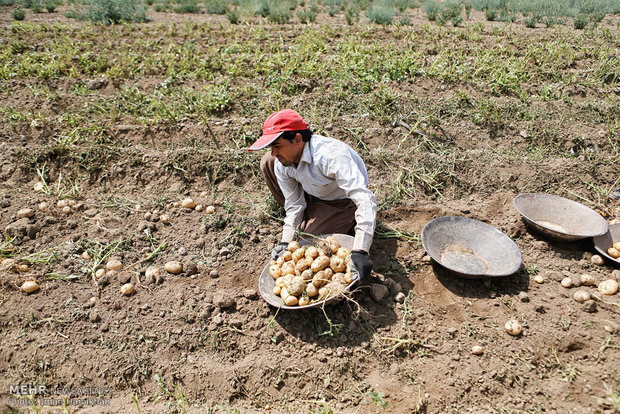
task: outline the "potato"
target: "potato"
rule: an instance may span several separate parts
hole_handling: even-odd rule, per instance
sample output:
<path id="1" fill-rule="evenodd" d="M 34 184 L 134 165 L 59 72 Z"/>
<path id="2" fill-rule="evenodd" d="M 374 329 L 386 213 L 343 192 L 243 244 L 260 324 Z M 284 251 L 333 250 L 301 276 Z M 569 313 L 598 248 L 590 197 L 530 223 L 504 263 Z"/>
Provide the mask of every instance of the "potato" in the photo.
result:
<path id="1" fill-rule="evenodd" d="M 68 206 L 68 200 L 64 199 L 62 199 L 57 201 L 57 207 L 61 209 Z"/>
<path id="2" fill-rule="evenodd" d="M 295 263 L 296 263 L 300 260 L 305 257 L 305 250 L 301 248 L 299 248 L 292 253 L 292 258 Z"/>
<path id="3" fill-rule="evenodd" d="M 618 241 L 613 243 L 612 247 L 619 251 L 620 251 L 620 241 Z"/>
<path id="4" fill-rule="evenodd" d="M 72 210 L 71 211 L 71 207 L 67 206 L 65 206 L 60 210 L 65 214 L 70 214 Z"/>
<path id="5" fill-rule="evenodd" d="M 583 274 L 581 275 L 580 276 L 580 281 L 582 285 L 587 286 L 591 286 L 595 284 L 595 278 L 588 274 Z"/>
<path id="6" fill-rule="evenodd" d="M 86 261 L 90 261 L 91 260 L 91 256 L 87 251 L 83 251 L 81 255 L 82 259 Z"/>
<path id="7" fill-rule="evenodd" d="M 284 301 L 286 306 L 294 306 L 298 305 L 298 298 L 292 295 L 288 295 Z"/>
<path id="8" fill-rule="evenodd" d="M 314 274 L 311 269 L 306 269 L 301 273 L 301 277 L 305 280 L 312 280 Z"/>
<path id="9" fill-rule="evenodd" d="M 308 296 L 308 297 L 312 298 L 317 296 L 318 294 L 318 290 L 316 286 L 312 283 L 311 283 L 306 286 L 306 292 Z"/>
<path id="10" fill-rule="evenodd" d="M 289 274 L 288 276 L 284 276 L 277 279 L 276 278 L 275 284 L 276 286 L 283 287 L 287 284 L 285 283 L 289 283 L 291 278 Z"/>
<path id="11" fill-rule="evenodd" d="M 273 292 L 274 295 L 280 295 L 280 294 L 282 287 L 277 285 L 274 285 Z"/>
<path id="12" fill-rule="evenodd" d="M 560 282 L 563 287 L 568 288 L 572 287 L 573 283 L 572 284 L 572 280 L 570 277 L 566 277 L 562 279 L 561 282 Z"/>
<path id="13" fill-rule="evenodd" d="M 523 331 L 523 327 L 521 323 L 514 319 L 507 321 L 505 325 L 505 331 L 509 334 L 513 336 L 517 336 L 521 334 Z"/>
<path id="14" fill-rule="evenodd" d="M 27 272 L 31 269 L 30 268 L 27 264 L 23 264 L 23 263 L 15 266 L 15 270 L 18 272 L 23 273 Z"/>
<path id="15" fill-rule="evenodd" d="M 23 208 L 25 209 L 20 209 L 16 214 L 18 218 L 30 218 L 34 216 L 34 210 L 30 208 Z"/>
<path id="16" fill-rule="evenodd" d="M 316 246 L 311 246 L 307 248 L 305 254 L 306 258 L 310 258 L 314 259 L 319 256 L 319 251 Z"/>
<path id="17" fill-rule="evenodd" d="M 173 274 L 177 274 L 182 272 L 183 270 L 183 265 L 181 262 L 177 261 L 170 261 L 166 263 L 165 262 L 164 269 L 168 272 Z"/>
<path id="18" fill-rule="evenodd" d="M 108 261 L 105 266 L 107 270 L 118 270 L 122 268 L 123 267 L 122 263 L 118 260 L 113 259 Z"/>
<path id="19" fill-rule="evenodd" d="M 482 346 L 478 345 L 473 345 L 471 349 L 471 353 L 474 355 L 480 355 L 483 353 L 483 349 Z"/>
<path id="20" fill-rule="evenodd" d="M 285 286 L 287 287 L 289 294 L 290 294 L 294 296 L 299 296 L 303 293 L 305 286 L 304 280 L 303 278 L 299 276 L 300 277 L 294 277 L 288 285 Z"/>
<path id="21" fill-rule="evenodd" d="M 316 273 L 326 268 L 330 264 L 330 260 L 328 257 L 324 256 L 318 256 L 313 262 L 311 266 L 311 270 Z"/>
<path id="22" fill-rule="evenodd" d="M 336 253 L 341 246 L 340 245 L 339 241 L 333 236 L 329 236 L 325 238 L 325 240 L 328 244 L 331 249 L 331 253 L 334 254 Z"/>
<path id="23" fill-rule="evenodd" d="M 185 198 L 181 203 L 182 208 L 193 209 L 196 207 L 196 203 L 190 198 Z"/>
<path id="24" fill-rule="evenodd" d="M 164 224 L 168 224 L 170 221 L 170 217 L 166 214 L 162 214 L 160 217 L 160 221 Z"/>
<path id="25" fill-rule="evenodd" d="M 285 262 L 291 261 L 292 259 L 292 254 L 291 252 L 287 250 L 288 251 L 284 251 L 283 255 L 282 253 L 282 258 L 283 258 Z"/>
<path id="26" fill-rule="evenodd" d="M 353 280 L 353 276 L 351 272 L 349 271 L 347 271 L 344 275 L 344 279 L 347 284 L 350 284 Z"/>
<path id="27" fill-rule="evenodd" d="M 102 277 L 106 274 L 106 270 L 101 268 L 95 272 L 95 278 L 98 279 Z"/>
<path id="28" fill-rule="evenodd" d="M 310 302 L 310 300 L 308 296 L 304 295 L 299 298 L 298 305 L 301 306 L 305 306 L 309 304 Z"/>
<path id="29" fill-rule="evenodd" d="M 161 269 L 157 266 L 150 266 L 146 268 L 145 273 L 145 279 L 153 279 L 151 280 L 156 281 L 160 278 L 161 274 Z"/>
<path id="30" fill-rule="evenodd" d="M 39 285 L 35 282 L 37 281 L 30 280 L 26 280 L 22 285 L 20 289 L 24 292 L 28 294 L 35 292 L 39 289 Z"/>
<path id="31" fill-rule="evenodd" d="M 315 273 L 312 280 L 312 284 L 317 288 L 319 288 L 325 285 L 328 281 L 324 271 L 320 271 L 316 273 Z"/>
<path id="32" fill-rule="evenodd" d="M 325 278 L 328 280 L 331 280 L 332 277 L 334 273 L 333 273 L 332 269 L 328 267 L 329 268 L 324 269 Z"/>
<path id="33" fill-rule="evenodd" d="M 574 294 L 573 296 L 574 300 L 578 302 L 583 303 L 585 302 L 591 298 L 590 293 L 584 290 L 577 290 Z"/>
<path id="34" fill-rule="evenodd" d="M 213 214 L 215 211 L 215 207 L 211 205 L 210 205 L 206 207 L 205 212 L 208 214 Z"/>
<path id="35" fill-rule="evenodd" d="M 345 284 L 347 284 L 345 280 L 345 274 L 343 273 L 336 273 L 332 276 L 331 280 L 336 283 Z"/>
<path id="36" fill-rule="evenodd" d="M 269 271 L 270 275 L 275 279 L 279 278 L 282 274 L 281 267 L 276 264 L 274 264 L 270 266 Z"/>
<path id="37" fill-rule="evenodd" d="M 288 243 L 287 250 L 291 252 L 292 253 L 296 251 L 301 247 L 299 243 L 296 241 L 292 241 Z"/>
<path id="38" fill-rule="evenodd" d="M 539 284 L 540 284 L 544 283 L 544 279 L 543 276 L 539 275 L 537 275 L 534 277 L 534 281 Z"/>
<path id="39" fill-rule="evenodd" d="M 281 274 L 282 276 L 289 275 L 294 275 L 295 273 L 295 266 L 293 262 L 291 261 L 286 261 L 281 267 Z"/>
<path id="40" fill-rule="evenodd" d="M 330 260 L 330 268 L 336 273 L 344 272 L 346 268 L 346 265 L 344 261 L 341 257 L 336 256 L 332 256 Z"/>
<path id="41" fill-rule="evenodd" d="M 38 209 L 41 211 L 47 211 L 49 208 L 49 203 L 45 201 L 42 202 L 38 204 Z"/>
<path id="42" fill-rule="evenodd" d="M 314 260 L 312 257 L 305 256 L 304 259 L 306 262 L 309 268 L 311 266 Z"/>
<path id="43" fill-rule="evenodd" d="M 194 209 L 195 211 L 199 212 L 203 211 L 204 207 L 203 205 L 197 204 Z"/>
<path id="44" fill-rule="evenodd" d="M 613 247 L 610 247 L 607 251 L 610 257 L 611 256 L 613 258 L 619 258 L 620 256 L 620 251 L 617 249 Z"/>
<path id="45" fill-rule="evenodd" d="M 611 279 L 603 281 L 599 284 L 598 288 L 599 292 L 605 295 L 613 295 L 617 293 L 619 288 L 619 286 L 618 282 L 612 279 Z"/>
<path id="46" fill-rule="evenodd" d="M 604 264 L 604 262 L 603 258 L 599 255 L 593 255 L 591 258 L 591 262 L 596 265 L 600 266 Z"/>
<path id="47" fill-rule="evenodd" d="M 350 254 L 350 250 L 343 247 L 341 247 L 336 251 L 336 255 L 341 258 L 344 259 Z"/>
<path id="48" fill-rule="evenodd" d="M 127 284 L 122 285 L 120 289 L 122 294 L 126 296 L 131 295 L 135 290 L 135 289 L 134 285 L 130 283 L 125 283 Z"/>
<path id="49" fill-rule="evenodd" d="M 281 256 L 279 257 L 275 260 L 275 264 L 279 265 L 277 266 L 282 266 L 285 262 L 285 261 L 284 257 Z"/>
<path id="50" fill-rule="evenodd" d="M 306 258 L 302 258 L 298 260 L 295 266 L 295 269 L 301 272 L 305 271 L 309 267 L 305 259 Z"/>

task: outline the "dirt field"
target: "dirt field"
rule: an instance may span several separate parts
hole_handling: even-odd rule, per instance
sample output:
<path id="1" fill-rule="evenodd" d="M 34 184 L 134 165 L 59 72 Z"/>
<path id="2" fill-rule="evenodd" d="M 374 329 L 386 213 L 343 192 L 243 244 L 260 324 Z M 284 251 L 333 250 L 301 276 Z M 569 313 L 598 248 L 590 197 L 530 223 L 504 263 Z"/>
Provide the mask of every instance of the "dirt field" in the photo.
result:
<path id="1" fill-rule="evenodd" d="M 620 201 L 608 197 L 620 177 L 618 34 L 617 15 L 590 32 L 485 22 L 479 14 L 459 28 L 430 26 L 419 9 L 411 11 L 411 27 L 346 26 L 342 17 L 319 16 L 327 36 L 295 24 L 268 26 L 258 20 L 232 27 L 224 17 L 154 13 L 144 26 L 93 27 L 53 14 L 27 15 L 25 28 L 9 29 L 11 7 L 0 10 L 2 58 L 0 141 L 0 256 L 16 260 L 0 263 L 0 404 L 3 412 L 139 413 L 179 412 L 251 413 L 620 413 L 620 298 L 598 294 L 597 285 L 608 278 L 620 281 L 620 271 L 614 263 L 592 264 L 592 239 L 571 243 L 554 242 L 530 232 L 513 206 L 514 196 L 526 192 L 547 192 L 579 201 L 601 213 L 609 221 L 620 219 Z M 343 140 L 358 150 L 368 165 L 371 187 L 379 200 L 378 231 L 371 250 L 374 272 L 349 298 L 320 310 L 284 311 L 269 306 L 259 295 L 257 281 L 282 228 L 258 169 L 260 155 L 242 150 L 258 133 L 267 114 L 285 107 L 295 107 L 317 131 Z M 188 90 L 200 91 L 211 79 L 148 70 L 148 57 L 173 50 L 168 41 L 186 45 L 196 31 L 198 53 L 215 61 L 208 47 L 231 56 L 255 44 L 267 69 L 254 78 L 234 75 L 224 59 L 210 74 L 236 91 L 230 104 L 201 118 L 189 99 L 166 121 L 151 122 L 127 101 L 129 86 L 141 92 L 144 104 L 172 78 Z M 447 215 L 467 216 L 491 224 L 512 238 L 521 250 L 524 265 L 515 275 L 493 279 L 461 279 L 428 259 L 418 237 L 426 222 Z M 295 52 L 289 46 L 308 41 L 327 45 L 299 57 L 324 62 L 345 48 L 372 47 L 386 51 L 400 46 L 421 54 L 418 73 L 393 80 L 388 62 L 379 71 L 384 78 L 363 92 L 365 75 L 351 72 L 351 81 L 287 70 L 277 59 Z M 463 51 L 449 61 L 474 59 L 466 51 L 505 48 L 507 60 L 514 50 L 535 77 L 521 80 L 518 93 L 484 81 L 474 65 L 461 73 L 432 65 L 451 47 Z M 59 74 L 31 76 L 10 59 L 31 56 L 30 66 L 44 65 L 35 55 L 65 41 L 75 47 L 72 58 L 58 59 Z M 133 70 L 108 77 L 71 72 L 72 65 L 106 62 L 110 69 L 132 48 L 140 48 L 144 61 L 127 59 Z M 182 261 L 184 272 L 155 280 L 144 276 L 147 266 Z M 593 275 L 596 285 L 565 288 L 559 282 L 569 276 L 578 285 L 580 274 Z M 116 258 L 125 269 L 96 278 L 93 271 Z M 214 214 L 174 206 L 188 196 L 203 207 L 215 206 Z M 514 318 L 525 327 L 520 336 L 508 336 L 503 325 Z M 41 289 L 29 295 L 18 290 L 24 280 L 36 280 Z M 583 305 L 572 298 L 577 288 L 590 292 L 595 299 Z M 130 281 L 136 286 L 133 295 L 123 296 L 119 287 Z M 550 37 L 563 43 L 557 50 L 542 46 Z M 28 387 L 46 386 L 47 395 L 34 394 Z M 59 200 L 75 200 L 65 211 L 56 205 Z M 380 298 L 378 285 L 388 286 L 388 294 Z M 480 356 L 471 353 L 474 345 L 483 347 Z M 546 68 L 548 56 L 558 67 Z"/>

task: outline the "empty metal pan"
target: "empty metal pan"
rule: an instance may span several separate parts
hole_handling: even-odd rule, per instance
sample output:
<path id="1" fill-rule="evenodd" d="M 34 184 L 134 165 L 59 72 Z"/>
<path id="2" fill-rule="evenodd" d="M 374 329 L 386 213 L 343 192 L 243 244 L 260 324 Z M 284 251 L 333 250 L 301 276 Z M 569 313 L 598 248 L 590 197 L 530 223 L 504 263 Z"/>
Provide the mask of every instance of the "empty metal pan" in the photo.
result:
<path id="1" fill-rule="evenodd" d="M 265 267 L 260 275 L 258 285 L 260 294 L 266 302 L 275 307 L 292 310 L 297 310 L 317 307 L 329 304 L 342 298 L 342 296 L 338 295 L 319 301 L 302 306 L 289 306 L 285 305 L 281 297 L 273 293 L 275 282 L 274 278 L 270 275 L 269 271 L 270 261 Z M 326 234 L 317 237 L 324 238 L 328 236 L 334 236 L 339 242 L 341 246 L 350 250 L 353 247 L 354 237 L 343 234 Z M 352 271 L 353 281 L 345 287 L 344 292 L 349 291 L 356 284 L 359 279 L 359 273 Z M 301 246 L 305 245 L 314 244 L 314 239 L 303 239 L 298 241 Z"/>
<path id="2" fill-rule="evenodd" d="M 594 237 L 605 234 L 608 230 L 608 223 L 600 214 L 580 203 L 555 195 L 540 193 L 525 193 L 517 196 L 513 201 L 514 206 L 529 226 L 543 235 L 555 240 L 569 242 L 590 237 Z"/>
<path id="3" fill-rule="evenodd" d="M 422 244 L 427 253 L 438 263 L 460 276 L 468 278 L 502 277 L 513 274 L 522 266 L 522 256 L 518 247 L 508 236 L 489 224 L 470 218 L 454 216 L 446 216 L 434 219 L 425 225 L 421 233 Z"/>
<path id="4" fill-rule="evenodd" d="M 594 237 L 593 240 L 595 249 L 601 254 L 608 260 L 615 264 L 620 265 L 620 258 L 614 258 L 608 255 L 607 251 L 614 243 L 620 241 L 620 223 L 618 223 L 609 225 L 609 229 L 608 232 L 602 235 Z"/>

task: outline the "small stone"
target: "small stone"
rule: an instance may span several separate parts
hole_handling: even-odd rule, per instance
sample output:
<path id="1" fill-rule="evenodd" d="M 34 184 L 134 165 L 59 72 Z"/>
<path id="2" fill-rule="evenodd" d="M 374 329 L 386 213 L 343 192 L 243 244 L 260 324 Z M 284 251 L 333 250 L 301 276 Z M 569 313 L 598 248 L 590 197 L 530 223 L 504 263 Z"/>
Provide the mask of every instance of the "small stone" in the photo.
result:
<path id="1" fill-rule="evenodd" d="M 371 297 L 377 302 L 380 302 L 388 295 L 389 291 L 388 287 L 382 284 L 374 283 L 372 285 L 371 283 L 370 293 Z"/>
<path id="2" fill-rule="evenodd" d="M 590 299 L 590 300 L 585 301 L 583 305 L 583 309 L 584 311 L 589 313 L 593 313 L 597 311 L 597 304 L 594 300 Z"/>
<path id="3" fill-rule="evenodd" d="M 89 317 L 90 322 L 96 323 L 97 322 L 101 321 L 101 319 L 100 315 L 96 312 L 92 311 L 94 312 L 90 312 Z"/>
<path id="4" fill-rule="evenodd" d="M 518 297 L 520 301 L 526 303 L 530 301 L 529 295 L 526 292 L 522 291 L 520 293 L 519 291 Z"/>
<path id="5" fill-rule="evenodd" d="M 118 273 L 117 278 L 118 283 L 122 285 L 123 285 L 130 282 L 131 280 L 131 275 L 129 272 L 125 271 Z"/>
<path id="6" fill-rule="evenodd" d="M 258 294 L 256 290 L 254 289 L 248 289 L 243 292 L 243 296 L 248 299 L 253 300 L 251 299 L 256 299 L 258 296 Z"/>
<path id="7" fill-rule="evenodd" d="M 214 269 L 210 271 L 209 276 L 214 279 L 218 278 L 219 277 L 219 273 L 217 269 Z"/>
<path id="8" fill-rule="evenodd" d="M 394 297 L 395 302 L 402 303 L 400 304 L 404 303 L 404 302 L 406 298 L 403 292 L 398 292 Z"/>
<path id="9" fill-rule="evenodd" d="M 195 262 L 188 262 L 183 265 L 183 269 L 185 270 L 185 274 L 188 276 L 190 276 L 194 275 L 198 273 L 198 268 Z"/>
<path id="10" fill-rule="evenodd" d="M 236 306 L 236 302 L 234 298 L 230 296 L 228 296 L 222 293 L 218 293 L 214 296 L 213 301 L 214 305 L 223 309 L 227 308 L 231 308 L 235 306 Z"/>

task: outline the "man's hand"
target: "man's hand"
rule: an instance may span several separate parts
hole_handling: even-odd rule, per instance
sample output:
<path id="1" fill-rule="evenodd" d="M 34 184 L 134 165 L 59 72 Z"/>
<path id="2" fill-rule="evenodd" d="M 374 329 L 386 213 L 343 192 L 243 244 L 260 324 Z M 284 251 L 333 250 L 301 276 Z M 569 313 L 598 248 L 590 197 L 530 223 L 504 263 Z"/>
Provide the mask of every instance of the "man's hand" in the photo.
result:
<path id="1" fill-rule="evenodd" d="M 359 251 L 356 250 L 351 252 L 351 267 L 358 271 L 360 279 L 360 281 L 370 276 L 373 266 L 373 262 L 369 258 L 367 252 L 359 250 Z"/>
<path id="2" fill-rule="evenodd" d="M 288 247 L 288 243 L 282 242 L 271 250 L 271 260 L 273 260 L 277 259 L 279 253 Z"/>

